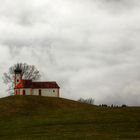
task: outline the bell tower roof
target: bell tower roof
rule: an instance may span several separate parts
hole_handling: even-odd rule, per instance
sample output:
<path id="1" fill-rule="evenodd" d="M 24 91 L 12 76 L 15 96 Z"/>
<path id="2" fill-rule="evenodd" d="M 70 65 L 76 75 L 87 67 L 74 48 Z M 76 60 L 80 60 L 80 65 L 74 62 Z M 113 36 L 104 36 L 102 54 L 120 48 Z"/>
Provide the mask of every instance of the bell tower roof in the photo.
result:
<path id="1" fill-rule="evenodd" d="M 17 68 L 14 70 L 15 74 L 21 74 L 22 72 L 23 71 L 19 68 Z"/>

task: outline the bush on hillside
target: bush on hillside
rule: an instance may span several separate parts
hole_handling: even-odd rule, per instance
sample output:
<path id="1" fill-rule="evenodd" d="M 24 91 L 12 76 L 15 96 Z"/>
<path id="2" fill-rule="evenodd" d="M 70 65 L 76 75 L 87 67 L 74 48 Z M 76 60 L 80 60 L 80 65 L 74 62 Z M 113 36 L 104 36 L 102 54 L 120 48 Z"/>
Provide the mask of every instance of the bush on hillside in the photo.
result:
<path id="1" fill-rule="evenodd" d="M 123 104 L 122 103 L 122 107 L 127 107 L 127 105 Z"/>
<path id="2" fill-rule="evenodd" d="M 94 104 L 94 99 L 93 98 L 89 98 L 85 99 L 81 98 L 77 100 L 80 101 L 78 102 L 90 104 Z"/>

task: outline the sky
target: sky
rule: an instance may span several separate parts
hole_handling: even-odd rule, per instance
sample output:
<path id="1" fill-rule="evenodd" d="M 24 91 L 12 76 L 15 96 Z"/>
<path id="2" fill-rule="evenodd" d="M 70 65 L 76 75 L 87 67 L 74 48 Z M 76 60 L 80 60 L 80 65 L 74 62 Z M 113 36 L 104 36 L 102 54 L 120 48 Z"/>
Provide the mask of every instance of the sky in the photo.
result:
<path id="1" fill-rule="evenodd" d="M 61 88 L 61 97 L 76 100 L 80 98 L 92 98 L 95 100 L 95 104 L 115 104 L 119 105 L 123 104 L 132 105 L 140 105 L 140 0 L 13 0 L 15 1 L 7 0 L 0 0 L 0 60 L 0 88 L 1 90 L 0 97 L 8 96 L 6 89 L 6 85 L 3 84 L 2 77 L 3 73 L 8 71 L 8 68 L 18 62 L 20 62 L 35 65 L 42 75 L 41 80 L 57 81 Z"/>

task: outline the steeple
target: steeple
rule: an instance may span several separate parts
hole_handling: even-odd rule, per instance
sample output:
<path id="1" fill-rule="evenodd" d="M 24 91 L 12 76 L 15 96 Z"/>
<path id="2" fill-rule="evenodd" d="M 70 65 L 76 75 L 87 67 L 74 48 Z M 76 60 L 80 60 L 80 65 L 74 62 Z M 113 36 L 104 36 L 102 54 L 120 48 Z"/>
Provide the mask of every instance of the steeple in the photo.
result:
<path id="1" fill-rule="evenodd" d="M 19 84 L 21 83 L 22 77 L 22 70 L 18 67 L 14 70 L 15 74 L 15 80 L 14 84 L 15 82 L 15 87 Z"/>

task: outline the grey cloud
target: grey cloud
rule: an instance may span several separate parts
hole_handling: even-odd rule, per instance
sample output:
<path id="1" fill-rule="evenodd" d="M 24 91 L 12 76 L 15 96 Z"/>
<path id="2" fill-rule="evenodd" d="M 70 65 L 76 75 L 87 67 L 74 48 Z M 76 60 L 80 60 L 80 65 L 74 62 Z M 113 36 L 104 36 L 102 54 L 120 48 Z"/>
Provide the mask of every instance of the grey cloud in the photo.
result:
<path id="1" fill-rule="evenodd" d="M 137 0 L 132 0 L 134 1 L 130 0 L 101 0 L 97 1 L 99 7 L 102 8 L 110 13 L 111 14 L 116 15 L 120 14 L 118 15 L 123 14 L 129 14 L 127 13 L 131 12 L 136 9 L 139 8 L 139 1 Z"/>

